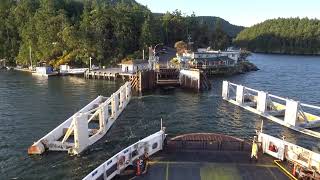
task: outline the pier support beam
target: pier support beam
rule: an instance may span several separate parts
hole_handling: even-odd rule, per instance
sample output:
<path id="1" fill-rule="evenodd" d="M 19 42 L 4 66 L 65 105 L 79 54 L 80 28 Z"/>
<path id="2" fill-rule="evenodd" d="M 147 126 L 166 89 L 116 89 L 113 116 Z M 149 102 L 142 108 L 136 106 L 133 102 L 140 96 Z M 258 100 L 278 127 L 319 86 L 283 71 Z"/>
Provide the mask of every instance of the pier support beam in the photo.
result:
<path id="1" fill-rule="evenodd" d="M 130 98 L 131 94 L 131 86 L 127 86 L 126 89 L 126 98 Z"/>
<path id="2" fill-rule="evenodd" d="M 125 92 L 123 91 L 126 89 L 121 89 L 119 95 L 120 96 L 119 101 L 119 107 L 122 108 L 123 106 L 123 104 L 125 96 Z"/>
<path id="3" fill-rule="evenodd" d="M 237 85 L 236 94 L 236 102 L 240 104 L 241 106 L 243 104 L 244 100 L 244 86 L 240 85 Z"/>
<path id="4" fill-rule="evenodd" d="M 288 99 L 286 101 L 286 108 L 284 120 L 285 122 L 293 126 L 296 126 L 297 116 L 298 118 L 298 112 L 299 102 Z"/>
<path id="5" fill-rule="evenodd" d="M 262 91 L 259 91 L 258 93 L 257 106 L 257 110 L 263 113 L 266 111 L 267 105 L 267 93 Z"/>
<path id="6" fill-rule="evenodd" d="M 229 100 L 229 82 L 227 81 L 223 81 L 222 88 L 222 95 L 223 99 L 227 100 L 228 98 Z"/>
<path id="7" fill-rule="evenodd" d="M 89 143 L 88 123 L 86 116 L 81 113 L 79 113 L 74 116 L 73 120 L 75 124 L 74 130 L 74 134 L 75 146 L 72 150 L 74 152 L 70 152 L 68 153 L 74 154 L 78 154 L 88 147 Z"/>
<path id="8" fill-rule="evenodd" d="M 187 88 L 198 90 L 202 89 L 201 88 L 200 75 L 200 71 L 198 70 L 186 70 L 184 69 L 180 71 L 179 78 L 180 86 Z"/>
<path id="9" fill-rule="evenodd" d="M 109 118 L 109 105 L 107 104 L 102 104 L 99 116 L 99 121 L 100 131 L 102 128 L 105 133 L 107 130 L 106 128 L 107 122 Z"/>
<path id="10" fill-rule="evenodd" d="M 117 117 L 117 113 L 119 108 L 119 99 L 118 94 L 113 94 L 113 99 L 111 105 L 112 103 L 112 118 L 113 118 Z"/>

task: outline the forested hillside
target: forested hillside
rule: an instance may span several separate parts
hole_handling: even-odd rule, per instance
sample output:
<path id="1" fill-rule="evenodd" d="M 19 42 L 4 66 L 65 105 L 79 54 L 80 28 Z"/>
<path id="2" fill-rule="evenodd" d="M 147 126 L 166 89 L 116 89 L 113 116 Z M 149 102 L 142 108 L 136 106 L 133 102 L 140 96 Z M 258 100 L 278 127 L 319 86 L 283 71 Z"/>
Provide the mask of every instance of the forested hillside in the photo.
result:
<path id="1" fill-rule="evenodd" d="M 239 26 L 231 24 L 227 21 L 219 17 L 207 16 L 197 16 L 197 18 L 200 24 L 207 24 L 209 28 L 210 29 L 208 30 L 213 32 L 217 26 L 221 25 L 222 30 L 226 32 L 230 37 L 236 37 L 244 28 L 243 26 Z"/>
<path id="2" fill-rule="evenodd" d="M 255 25 L 240 32 L 234 42 L 239 46 L 255 52 L 272 53 L 299 54 L 320 54 L 320 21 L 315 19 L 311 19 L 305 18 L 301 19 L 297 18 L 280 18 L 276 19 L 268 20 L 262 23 Z"/>
<path id="3" fill-rule="evenodd" d="M 211 46 L 215 49 L 223 49 L 227 47 L 231 40 L 230 36 L 224 31 L 225 25 L 225 21 L 220 21 L 211 22 L 206 18 L 205 23 L 200 22 L 196 15 L 185 16 L 179 11 L 170 12 L 160 15 L 155 15 L 148 9 L 132 0 L 61 0 L 57 1 L 47 0 L 21 0 L 17 1 L 9 0 L 2 0 L 0 4 L 0 59 L 6 59 L 13 64 L 29 65 L 31 60 L 33 64 L 46 63 L 55 66 L 66 63 L 80 65 L 88 64 L 89 57 L 92 57 L 96 64 L 103 65 L 114 64 L 126 57 L 137 57 L 141 56 L 142 49 L 146 49 L 149 46 L 161 43 L 172 46 L 177 41 L 183 40 L 186 41 L 190 34 L 194 43 L 194 48 Z"/>

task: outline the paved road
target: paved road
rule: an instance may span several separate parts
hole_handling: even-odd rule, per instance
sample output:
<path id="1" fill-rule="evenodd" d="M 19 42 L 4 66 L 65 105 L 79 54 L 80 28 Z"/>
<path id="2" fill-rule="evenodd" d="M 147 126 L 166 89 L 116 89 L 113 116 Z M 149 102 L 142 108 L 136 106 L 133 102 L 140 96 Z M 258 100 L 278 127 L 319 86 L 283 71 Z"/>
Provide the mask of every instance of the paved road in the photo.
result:
<path id="1" fill-rule="evenodd" d="M 159 55 L 159 60 L 160 64 L 165 64 L 169 61 L 174 57 L 176 56 L 176 50 L 173 48 L 171 48 L 167 47 L 167 50 L 165 54 L 163 54 Z"/>

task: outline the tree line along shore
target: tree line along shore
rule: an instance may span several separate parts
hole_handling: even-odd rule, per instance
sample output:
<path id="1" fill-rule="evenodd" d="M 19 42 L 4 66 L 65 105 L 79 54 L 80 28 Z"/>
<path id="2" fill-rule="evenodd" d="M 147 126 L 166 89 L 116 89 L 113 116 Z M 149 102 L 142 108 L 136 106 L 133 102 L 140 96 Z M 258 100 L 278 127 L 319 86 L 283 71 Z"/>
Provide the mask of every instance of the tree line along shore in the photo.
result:
<path id="1" fill-rule="evenodd" d="M 142 58 L 142 50 L 158 43 L 162 43 L 169 46 L 173 46 L 176 41 L 183 40 L 187 41 L 189 36 L 194 43 L 194 48 L 211 46 L 216 49 L 223 49 L 230 45 L 233 37 L 244 28 L 232 25 L 222 19 L 215 17 L 198 17 L 194 14 L 187 16 L 183 14 L 178 10 L 161 14 L 152 13 L 146 6 L 143 6 L 133 0 L 62 0 L 58 1 L 44 0 L 23 0 L 17 1 L 3 0 L 0 6 L 0 39 L 2 43 L 0 45 L 0 58 L 9 60 L 9 64 L 14 64 L 25 65 L 45 63 L 57 67 L 61 64 L 69 63 L 67 64 L 81 66 L 88 65 L 89 58 L 92 57 L 95 64 L 104 65 L 110 65 L 115 64 L 125 58 Z M 209 20 L 214 22 L 207 23 Z"/>
<path id="2" fill-rule="evenodd" d="M 320 21 L 316 19 L 301 18 L 279 18 L 277 19 L 266 20 L 266 21 L 245 29 L 238 34 L 234 42 L 238 46 L 247 49 L 253 52 L 267 53 L 286 54 L 295 54 L 316 55 L 320 55 Z"/>
<path id="3" fill-rule="evenodd" d="M 4 0 L 0 4 L 0 59 L 5 59 L 8 65 L 37 65 L 43 63 L 57 67 L 62 64 L 66 64 L 78 66 L 88 66 L 90 57 L 92 57 L 94 63 L 98 65 L 113 65 L 118 63 L 123 59 L 142 58 L 142 50 L 155 45 L 160 43 L 173 47 L 174 43 L 181 40 L 193 42 L 192 49 L 211 47 L 216 50 L 222 50 L 231 45 L 240 47 L 253 52 L 296 54 L 320 54 L 320 24 L 319 20 L 303 18 L 280 18 L 266 21 L 247 28 L 233 25 L 218 17 L 199 17 L 194 14 L 190 15 L 185 15 L 178 10 L 161 14 L 152 12 L 146 7 L 133 0 L 62 0 L 58 1 L 44 0 L 22 0 L 18 1 Z"/>

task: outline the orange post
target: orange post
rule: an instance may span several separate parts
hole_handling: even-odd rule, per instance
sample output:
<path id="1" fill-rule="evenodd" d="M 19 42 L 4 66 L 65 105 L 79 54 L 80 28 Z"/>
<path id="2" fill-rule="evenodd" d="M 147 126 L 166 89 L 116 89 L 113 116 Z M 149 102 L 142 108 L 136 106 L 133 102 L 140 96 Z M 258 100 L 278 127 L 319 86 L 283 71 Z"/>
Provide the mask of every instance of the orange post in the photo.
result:
<path id="1" fill-rule="evenodd" d="M 293 170 L 292 175 L 295 176 L 296 172 L 296 164 L 293 164 Z"/>
<path id="2" fill-rule="evenodd" d="M 137 162 L 137 166 L 136 175 L 139 176 L 140 176 L 141 172 L 140 165 L 140 161 L 139 160 L 135 161 Z"/>

